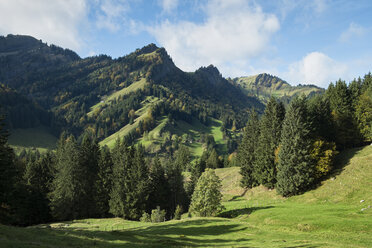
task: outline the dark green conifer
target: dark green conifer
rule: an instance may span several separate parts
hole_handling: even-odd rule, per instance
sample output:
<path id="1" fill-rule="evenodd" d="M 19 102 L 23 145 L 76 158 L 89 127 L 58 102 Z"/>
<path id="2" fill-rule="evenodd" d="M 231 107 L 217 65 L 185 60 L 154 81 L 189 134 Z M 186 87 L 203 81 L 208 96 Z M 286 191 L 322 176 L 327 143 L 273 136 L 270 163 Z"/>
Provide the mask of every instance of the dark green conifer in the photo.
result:
<path id="1" fill-rule="evenodd" d="M 259 134 L 259 124 L 258 115 L 256 111 L 252 110 L 250 114 L 250 117 L 246 126 L 244 130 L 242 142 L 239 146 L 237 156 L 238 165 L 241 167 L 240 172 L 242 176 L 241 182 L 241 186 L 245 188 L 251 188 L 259 184 L 258 183 L 255 174 L 255 163 L 256 157 L 255 157 Z"/>
<path id="2" fill-rule="evenodd" d="M 286 196 L 296 195 L 307 190 L 314 180 L 314 165 L 311 156 L 311 147 L 312 143 L 309 122 L 305 97 L 298 97 L 293 99 L 289 106 L 284 120 L 280 146 L 276 188 L 279 194 Z"/>
<path id="3" fill-rule="evenodd" d="M 269 188 L 273 188 L 276 182 L 276 174 L 275 151 L 278 147 L 280 143 L 281 132 L 282 128 L 282 124 L 284 117 L 285 113 L 285 109 L 283 104 L 272 97 L 268 103 L 265 110 L 264 114 L 260 122 L 260 133 L 257 145 L 255 165 L 256 169 L 255 174 L 257 179 L 259 183 Z"/>
<path id="4" fill-rule="evenodd" d="M 112 179 L 113 169 L 113 163 L 110 151 L 107 146 L 101 148 L 99 157 L 98 166 L 98 171 L 96 185 L 95 183 L 96 193 L 95 198 L 97 214 L 101 217 L 107 217 L 109 213 L 109 207 L 110 193 L 112 189 L 113 177 Z"/>

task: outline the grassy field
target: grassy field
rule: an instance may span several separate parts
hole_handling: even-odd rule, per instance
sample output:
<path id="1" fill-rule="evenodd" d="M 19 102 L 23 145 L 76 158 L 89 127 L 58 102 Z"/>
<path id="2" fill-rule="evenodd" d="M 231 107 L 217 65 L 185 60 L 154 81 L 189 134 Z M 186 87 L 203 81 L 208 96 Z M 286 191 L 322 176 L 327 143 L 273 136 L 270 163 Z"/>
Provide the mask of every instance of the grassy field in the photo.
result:
<path id="1" fill-rule="evenodd" d="M 144 88 L 146 84 L 146 80 L 145 78 L 141 78 L 141 79 L 133 83 L 127 87 L 120 90 L 114 92 L 110 95 L 103 97 L 101 101 L 93 106 L 91 107 L 91 111 L 86 115 L 90 116 L 96 111 L 100 111 L 98 110 L 111 102 L 109 101 L 112 101 L 120 96 L 123 96 Z"/>
<path id="2" fill-rule="evenodd" d="M 24 148 L 28 149 L 35 148 L 42 152 L 51 149 L 55 149 L 57 142 L 57 137 L 53 136 L 48 128 L 41 126 L 36 128 L 18 129 L 11 130 L 8 142 L 15 150 L 17 154 Z"/>
<path id="3" fill-rule="evenodd" d="M 216 218 L 185 218 L 179 221 L 170 221 L 158 224 L 144 223 L 123 220 L 118 218 L 106 219 L 90 219 L 59 223 L 40 225 L 27 228 L 8 227 L 0 226 L 0 247 L 310 247 L 372 247 L 372 208 L 368 208 L 372 203 L 371 193 L 372 163 L 372 146 L 362 148 L 346 151 L 339 156 L 339 161 L 335 172 L 316 189 L 299 196 L 288 198 L 284 198 L 277 195 L 274 190 L 268 190 L 261 186 L 245 192 L 237 186 L 239 178 L 238 172 L 240 168 L 228 168 L 215 170 L 222 180 L 223 188 L 223 193 L 229 196 L 224 203 L 226 209 Z"/>
<path id="4" fill-rule="evenodd" d="M 133 130 L 138 127 L 139 122 L 145 118 L 147 113 L 147 111 L 151 106 L 152 104 L 156 103 L 159 99 L 155 97 L 147 97 L 146 100 L 145 100 L 141 103 L 143 107 L 137 110 L 135 113 L 137 117 L 132 124 L 128 124 L 122 128 L 117 132 L 104 139 L 104 140 L 99 143 L 102 147 L 103 146 L 107 145 L 110 149 L 114 146 L 117 139 L 117 138 L 121 138 L 121 139 L 127 135 L 127 134 Z"/>

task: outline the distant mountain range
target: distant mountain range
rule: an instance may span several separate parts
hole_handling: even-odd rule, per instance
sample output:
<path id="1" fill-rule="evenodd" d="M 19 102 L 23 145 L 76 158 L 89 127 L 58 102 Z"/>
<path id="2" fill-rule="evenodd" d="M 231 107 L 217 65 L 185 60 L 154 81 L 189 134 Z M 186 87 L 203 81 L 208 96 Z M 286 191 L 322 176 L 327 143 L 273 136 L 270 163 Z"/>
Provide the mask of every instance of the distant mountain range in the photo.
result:
<path id="1" fill-rule="evenodd" d="M 177 68 L 164 48 L 151 44 L 117 59 L 104 55 L 85 58 L 80 58 L 75 52 L 52 45 L 48 45 L 30 36 L 16 35 L 0 36 L 0 103 L 7 117 L 7 123 L 13 134 L 40 127 L 40 130 L 49 130 L 50 134 L 56 136 L 64 130 L 80 138 L 86 133 L 94 134 L 103 145 L 112 146 L 118 137 L 127 139 L 129 143 L 142 143 L 150 153 L 171 153 L 182 144 L 188 147 L 194 156 L 199 156 L 209 147 L 218 150 L 221 155 L 233 152 L 236 147 L 237 138 L 236 133 L 246 124 L 248 109 L 254 108 L 262 113 L 266 100 L 272 95 L 286 101 L 298 94 L 311 94 L 322 93 L 323 89 L 309 85 L 291 86 L 283 80 L 267 74 L 231 79 L 224 79 L 215 66 L 202 67 L 192 73 L 187 73 Z M 26 143 L 39 138 L 30 135 Z M 18 141 L 16 145 L 22 147 L 22 140 Z"/>
<path id="2" fill-rule="evenodd" d="M 243 92 L 249 96 L 253 96 L 256 97 L 263 102 L 265 102 L 272 96 L 276 97 L 286 103 L 287 103 L 295 96 L 303 94 L 308 95 L 323 93 L 325 89 L 312 85 L 304 85 L 292 86 L 285 81 L 275 76 L 266 73 L 255 75 L 254 76 L 240 77 L 229 80 L 239 87 L 240 87 Z"/>

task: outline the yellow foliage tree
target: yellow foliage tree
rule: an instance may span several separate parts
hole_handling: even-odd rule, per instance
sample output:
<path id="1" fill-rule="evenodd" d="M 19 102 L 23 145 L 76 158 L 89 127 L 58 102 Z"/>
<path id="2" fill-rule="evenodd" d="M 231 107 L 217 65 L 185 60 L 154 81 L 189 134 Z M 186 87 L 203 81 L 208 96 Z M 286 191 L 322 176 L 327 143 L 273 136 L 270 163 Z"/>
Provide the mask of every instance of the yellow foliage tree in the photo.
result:
<path id="1" fill-rule="evenodd" d="M 333 163 L 334 159 L 338 152 L 336 151 L 336 147 L 335 143 L 331 142 L 327 142 L 322 140 L 316 140 L 313 144 L 311 155 L 315 162 L 315 178 L 319 178 L 329 173 L 332 168 Z"/>

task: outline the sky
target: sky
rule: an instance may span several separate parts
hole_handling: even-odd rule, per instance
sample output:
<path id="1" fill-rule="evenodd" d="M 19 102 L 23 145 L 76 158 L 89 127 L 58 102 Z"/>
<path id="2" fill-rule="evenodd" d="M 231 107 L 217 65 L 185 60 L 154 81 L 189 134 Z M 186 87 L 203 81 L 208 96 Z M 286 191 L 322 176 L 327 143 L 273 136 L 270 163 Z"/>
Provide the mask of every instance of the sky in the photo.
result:
<path id="1" fill-rule="evenodd" d="M 314 84 L 323 88 L 340 78 L 348 82 L 353 79 L 372 71 L 372 0 L 269 0 L 263 1 L 255 0 L 52 0 L 0 0 L 0 35 L 15 34 L 30 35 L 45 42 L 74 50 L 83 58 L 101 54 L 105 54 L 115 58 L 126 55 L 150 43 L 165 48 L 177 66 L 185 71 L 194 71 L 202 66 L 215 65 L 224 77 L 236 77 L 267 73 L 278 76 L 293 85 L 302 84 Z"/>

